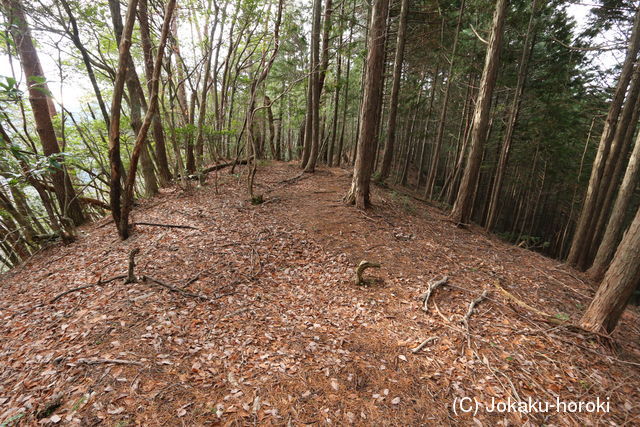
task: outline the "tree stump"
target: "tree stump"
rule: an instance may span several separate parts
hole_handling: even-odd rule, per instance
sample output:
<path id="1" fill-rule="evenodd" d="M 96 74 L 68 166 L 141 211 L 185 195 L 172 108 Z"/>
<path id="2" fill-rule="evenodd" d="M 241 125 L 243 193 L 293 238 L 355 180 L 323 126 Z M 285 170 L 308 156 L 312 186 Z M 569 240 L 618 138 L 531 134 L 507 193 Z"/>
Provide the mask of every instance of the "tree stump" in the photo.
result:
<path id="1" fill-rule="evenodd" d="M 379 268 L 382 266 L 378 263 L 362 260 L 358 265 L 356 269 L 356 275 L 354 281 L 356 285 L 367 285 L 367 280 L 362 277 L 366 269 L 371 268 Z"/>

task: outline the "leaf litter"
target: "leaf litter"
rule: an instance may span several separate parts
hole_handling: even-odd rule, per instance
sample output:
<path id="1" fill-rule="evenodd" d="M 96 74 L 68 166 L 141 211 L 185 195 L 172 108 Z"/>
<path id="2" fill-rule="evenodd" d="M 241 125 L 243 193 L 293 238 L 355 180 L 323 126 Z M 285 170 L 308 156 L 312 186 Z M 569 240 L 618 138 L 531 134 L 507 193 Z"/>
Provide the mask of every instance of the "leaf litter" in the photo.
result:
<path id="1" fill-rule="evenodd" d="M 3 298 L 0 302 L 0 423 L 110 425 L 204 424 L 308 424 L 415 425 L 419 424 L 556 425 L 637 424 L 640 398 L 638 313 L 636 308 L 627 310 L 615 335 L 617 348 L 609 351 L 569 326 L 547 324 L 495 291 L 495 281 L 529 305 L 576 322 L 595 289 L 582 275 L 541 255 L 508 245 L 478 230 L 458 230 L 439 210 L 385 189 L 374 189 L 374 209 L 363 213 L 340 202 L 350 178 L 346 170 L 322 169 L 305 179 L 290 180 L 299 173 L 293 164 L 274 163 L 259 170 L 257 190 L 274 202 L 255 206 L 245 201 L 243 177 L 219 174 L 219 194 L 212 185 L 184 192 L 175 186 L 144 202 L 133 212 L 133 221 L 183 225 L 191 228 L 137 227 L 130 240 L 120 242 L 108 218 L 82 228 L 77 243 L 52 247 L 0 277 Z M 573 413 L 521 414 L 453 414 L 454 398 L 498 399 L 581 400 L 610 399 L 612 412 L 606 414 Z M 127 273 L 127 253 L 139 247 L 136 272 L 210 299 L 196 299 L 158 287 L 118 280 L 69 293 L 50 304 L 52 299 L 66 290 Z M 354 285 L 354 267 L 364 259 L 383 265 L 369 287 Z M 433 281 L 448 275 L 450 282 L 433 291 L 426 314 L 420 299 Z M 461 326 L 472 302 L 486 290 L 489 296 L 468 315 L 468 332 Z"/>

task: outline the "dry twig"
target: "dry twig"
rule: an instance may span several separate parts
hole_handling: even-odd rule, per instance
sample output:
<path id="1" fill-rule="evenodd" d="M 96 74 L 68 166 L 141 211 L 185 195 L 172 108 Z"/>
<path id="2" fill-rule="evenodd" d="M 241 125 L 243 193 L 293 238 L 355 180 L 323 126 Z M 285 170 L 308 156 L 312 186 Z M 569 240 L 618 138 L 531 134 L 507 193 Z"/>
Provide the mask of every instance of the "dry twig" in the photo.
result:
<path id="1" fill-rule="evenodd" d="M 438 337 L 429 337 L 422 342 L 416 347 L 411 350 L 414 354 L 419 352 L 430 342 L 438 339 Z"/>
<path id="2" fill-rule="evenodd" d="M 138 225 L 153 226 L 169 228 L 188 229 L 198 230 L 197 228 L 192 226 L 186 225 L 164 224 L 160 223 L 140 222 L 136 222 L 131 225 Z"/>
<path id="3" fill-rule="evenodd" d="M 432 293 L 433 292 L 439 287 L 443 285 L 447 284 L 449 279 L 448 276 L 444 276 L 443 278 L 437 281 L 429 283 L 429 287 L 426 293 L 422 296 L 423 304 L 422 310 L 425 312 L 428 312 L 428 301 Z"/>
<path id="4" fill-rule="evenodd" d="M 111 364 L 128 365 L 132 365 L 143 366 L 143 363 L 138 361 L 134 361 L 119 359 L 79 359 L 76 363 L 83 364 L 91 365 L 102 364 Z"/>
<path id="5" fill-rule="evenodd" d="M 119 275 L 103 281 L 101 280 L 95 283 L 81 286 L 70 289 L 63 292 L 59 294 L 49 301 L 50 304 L 55 302 L 64 296 L 74 292 L 79 291 L 96 286 L 102 286 L 113 281 L 127 278 L 127 275 Z"/>
<path id="6" fill-rule="evenodd" d="M 470 303 L 469 307 L 467 312 L 461 321 L 465 328 L 466 334 L 467 344 L 470 348 L 470 337 L 469 324 L 469 320 L 476 306 L 487 297 L 488 291 L 484 290 L 482 294 L 477 298 Z"/>

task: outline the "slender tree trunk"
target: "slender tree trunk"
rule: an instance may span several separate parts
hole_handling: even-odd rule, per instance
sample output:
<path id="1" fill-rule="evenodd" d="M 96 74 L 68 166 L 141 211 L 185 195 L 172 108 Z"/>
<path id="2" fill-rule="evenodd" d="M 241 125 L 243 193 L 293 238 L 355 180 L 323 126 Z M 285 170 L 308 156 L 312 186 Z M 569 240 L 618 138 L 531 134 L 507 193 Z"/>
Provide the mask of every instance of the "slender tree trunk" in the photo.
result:
<path id="1" fill-rule="evenodd" d="M 158 100 L 159 82 L 165 45 L 169 35 L 173 12 L 176 4 L 176 0 L 168 0 L 165 10 L 165 14 L 156 55 L 154 62 L 151 84 L 149 107 L 145 115 L 140 131 L 137 133 L 131 157 L 127 179 L 124 190 L 120 219 L 119 231 L 122 239 L 128 238 L 130 230 L 128 220 L 133 205 L 134 193 L 134 187 L 138 160 L 143 149 L 146 148 L 147 133 L 151 125 L 155 110 L 158 106 Z M 126 48 L 124 53 L 128 55 L 128 47 Z"/>
<path id="2" fill-rule="evenodd" d="M 344 101 L 341 127 L 336 163 L 338 167 L 341 165 L 343 153 L 345 135 L 346 121 L 349 102 L 350 75 L 351 67 L 351 44 L 353 40 L 353 23 L 351 23 L 349 27 L 349 46 L 347 56 L 345 81 L 345 88 L 343 97 Z M 355 14 L 356 0 L 354 0 L 354 4 L 353 9 Z"/>
<path id="3" fill-rule="evenodd" d="M 341 85 L 342 59 L 339 50 L 338 52 L 336 62 L 337 62 L 336 77 L 336 84 L 333 102 L 333 115 L 330 139 L 330 143 L 327 156 L 327 166 L 332 167 L 334 163 L 334 154 L 337 138 L 339 107 L 340 93 Z M 339 47 L 342 43 L 342 35 L 340 35 Z"/>
<path id="4" fill-rule="evenodd" d="M 387 137 L 384 149 L 382 163 L 379 176 L 379 181 L 382 182 L 387 179 L 391 168 L 396 136 L 396 125 L 399 96 L 405 45 L 408 8 L 409 0 L 402 0 L 400 15 L 398 19 L 398 27 L 392 83 L 391 95 L 389 107 L 389 113 L 387 129 Z"/>
<path id="5" fill-rule="evenodd" d="M 612 201 L 619 183 L 620 173 L 624 168 L 627 154 L 633 142 L 633 134 L 636 129 L 638 104 L 637 99 L 640 94 L 640 65 L 637 65 L 632 76 L 629 91 L 624 103 L 611 145 L 610 152 L 606 162 L 601 181 L 601 188 L 598 192 L 592 224 L 589 230 L 590 236 L 586 239 L 589 249 L 584 251 L 580 259 L 580 265 L 585 268 L 590 265 L 597 251 L 602 235 L 602 229 L 610 213 Z"/>
<path id="6" fill-rule="evenodd" d="M 376 145 L 378 126 L 382 104 L 381 89 L 383 84 L 384 52 L 387 16 L 389 7 L 389 0 L 374 0 L 369 28 L 366 66 L 364 80 L 364 95 L 362 103 L 358 145 L 351 188 L 343 200 L 347 203 L 355 204 L 357 208 L 364 209 L 369 205 L 369 191 L 370 181 L 373 165 L 373 158 Z"/>
<path id="7" fill-rule="evenodd" d="M 218 20 L 217 19 L 219 11 L 218 7 L 216 5 L 214 21 L 211 31 L 207 38 L 206 45 L 206 58 L 202 91 L 199 108 L 200 107 L 197 127 L 196 150 L 196 167 L 199 179 L 200 185 L 204 185 L 205 181 L 205 174 L 202 172 L 204 159 L 204 128 L 207 109 L 207 98 L 209 87 L 209 82 L 213 52 L 212 43 L 217 25 Z"/>
<path id="8" fill-rule="evenodd" d="M 499 58 L 506 12 L 507 0 L 497 0 L 495 12 L 493 17 L 492 30 L 487 50 L 484 68 L 474 115 L 473 125 L 471 133 L 471 149 L 463 177 L 451 215 L 452 220 L 457 223 L 466 223 L 471 218 L 473 191 L 478 179 L 483 148 L 486 139 L 489 122 L 492 96 L 499 65 Z"/>
<path id="9" fill-rule="evenodd" d="M 518 119 L 528 71 L 528 65 L 533 52 L 533 47 L 536 42 L 530 43 L 531 39 L 535 39 L 535 23 L 537 0 L 533 0 L 531 6 L 531 13 L 525 38 L 522 53 L 518 67 L 518 73 L 515 91 L 513 97 L 506 128 L 501 149 L 498 163 L 489 201 L 489 206 L 485 228 L 490 231 L 494 228 L 498 214 L 498 204 L 513 137 L 514 132 Z"/>
<path id="10" fill-rule="evenodd" d="M 131 125 L 135 135 L 139 134 L 140 129 L 142 125 L 142 109 L 149 110 L 144 97 L 144 93 L 134 65 L 133 59 L 129 51 L 127 51 L 126 84 L 129 95 L 128 99 L 130 107 L 131 121 Z M 143 149 L 141 161 L 143 171 L 145 195 L 149 197 L 155 195 L 158 191 L 158 185 L 152 161 L 147 148 Z M 123 31 L 123 26 L 120 8 L 120 4 L 118 0 L 109 0 L 109 5 L 111 13 L 113 26 L 117 41 L 120 43 Z"/>
<path id="11" fill-rule="evenodd" d="M 306 172 L 314 172 L 319 150 L 320 140 L 320 97 L 321 93 L 320 72 L 321 65 L 320 60 L 320 38 L 321 16 L 321 0 L 314 0 L 313 4 L 314 8 L 313 23 L 311 41 L 311 111 L 309 111 L 311 128 L 310 130 L 311 142 L 309 158 L 304 170 Z"/>
<path id="12" fill-rule="evenodd" d="M 122 164 L 120 150 L 120 128 L 121 106 L 127 72 L 127 66 L 132 33 L 135 21 L 135 13 L 137 6 L 137 0 L 129 0 L 127 12 L 119 46 L 119 50 L 118 65 L 114 85 L 111 108 L 111 119 L 109 133 L 109 155 L 111 172 L 110 181 L 110 205 L 113 218 L 120 235 L 124 236 L 125 232 L 121 228 L 121 204 L 122 188 L 121 184 L 122 170 Z M 128 236 L 128 228 L 126 232 Z"/>
<path id="13" fill-rule="evenodd" d="M 427 157 L 427 149 L 431 119 L 435 97 L 436 89 L 438 85 L 438 79 L 440 72 L 439 64 L 437 62 L 430 90 L 430 99 L 425 120 L 423 142 L 422 140 L 419 164 L 417 187 L 420 188 L 423 180 L 425 158 Z"/>
<path id="14" fill-rule="evenodd" d="M 459 36 L 466 1 L 462 0 L 459 8 L 457 21 L 451 56 L 443 98 L 434 145 L 432 152 L 430 165 L 428 173 L 425 194 L 428 199 L 432 198 L 438 172 L 438 168 L 444 133 L 448 109 L 450 90 L 454 75 L 454 67 L 457 51 Z"/>
<path id="15" fill-rule="evenodd" d="M 169 163 L 167 158 L 165 138 L 158 107 L 155 107 L 156 112 L 152 120 L 152 131 L 155 144 L 155 156 L 158 168 L 160 185 L 165 186 L 171 179 L 171 173 L 169 169 Z M 147 6 L 147 0 L 141 0 L 140 3 L 138 13 L 140 25 L 140 32 L 143 49 L 145 68 L 145 74 L 149 92 L 151 89 L 151 82 L 153 71 L 153 47 L 151 42 Z"/>

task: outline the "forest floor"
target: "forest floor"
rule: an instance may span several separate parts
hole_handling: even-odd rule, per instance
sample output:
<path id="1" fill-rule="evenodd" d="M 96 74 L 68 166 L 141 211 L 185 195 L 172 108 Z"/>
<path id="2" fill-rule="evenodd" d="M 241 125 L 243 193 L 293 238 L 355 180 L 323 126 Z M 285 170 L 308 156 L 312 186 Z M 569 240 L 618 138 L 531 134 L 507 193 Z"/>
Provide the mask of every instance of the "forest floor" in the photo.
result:
<path id="1" fill-rule="evenodd" d="M 175 186 L 152 199 L 141 201 L 131 220 L 195 227 L 187 229 L 138 225 L 131 239 L 119 241 L 109 216 L 82 228 L 77 243 L 49 248 L 0 278 L 0 423 L 82 425 L 188 425 L 227 424 L 486 425 L 638 425 L 640 421 L 640 321 L 637 308 L 628 309 L 614 335 L 617 348 L 609 350 L 570 326 L 553 324 L 498 291 L 497 284 L 528 305 L 563 320 L 577 321 L 594 293 L 593 285 L 578 273 L 542 255 L 506 244 L 478 229 L 457 229 L 440 210 L 388 189 L 373 189 L 373 208 L 365 213 L 340 203 L 350 181 L 349 172 L 335 168 L 301 176 L 294 164 L 275 163 L 259 166 L 256 192 L 264 194 L 265 204 L 253 205 L 246 200 L 244 175 L 230 175 L 227 169 L 209 177 L 207 186 L 186 192 Z M 453 403 L 466 396 L 485 404 L 514 400 L 610 402 L 609 413 L 559 413 L 552 407 L 545 413 L 489 413 L 481 405 L 476 413 L 462 413 Z M 126 274 L 128 253 L 138 247 L 136 273 L 210 299 L 201 299 L 153 285 L 150 280 L 127 284 L 121 279 L 75 291 L 51 300 L 66 290 Z M 354 266 L 363 259 L 381 263 L 381 269 L 367 269 L 367 276 L 377 278 L 368 287 L 354 284 Z M 424 312 L 420 298 L 432 281 L 447 275 L 450 285 L 435 289 Z M 485 289 L 489 296 L 477 304 L 465 328 L 461 321 L 472 303 Z M 411 351 L 428 338 L 433 338 L 418 352 Z"/>

